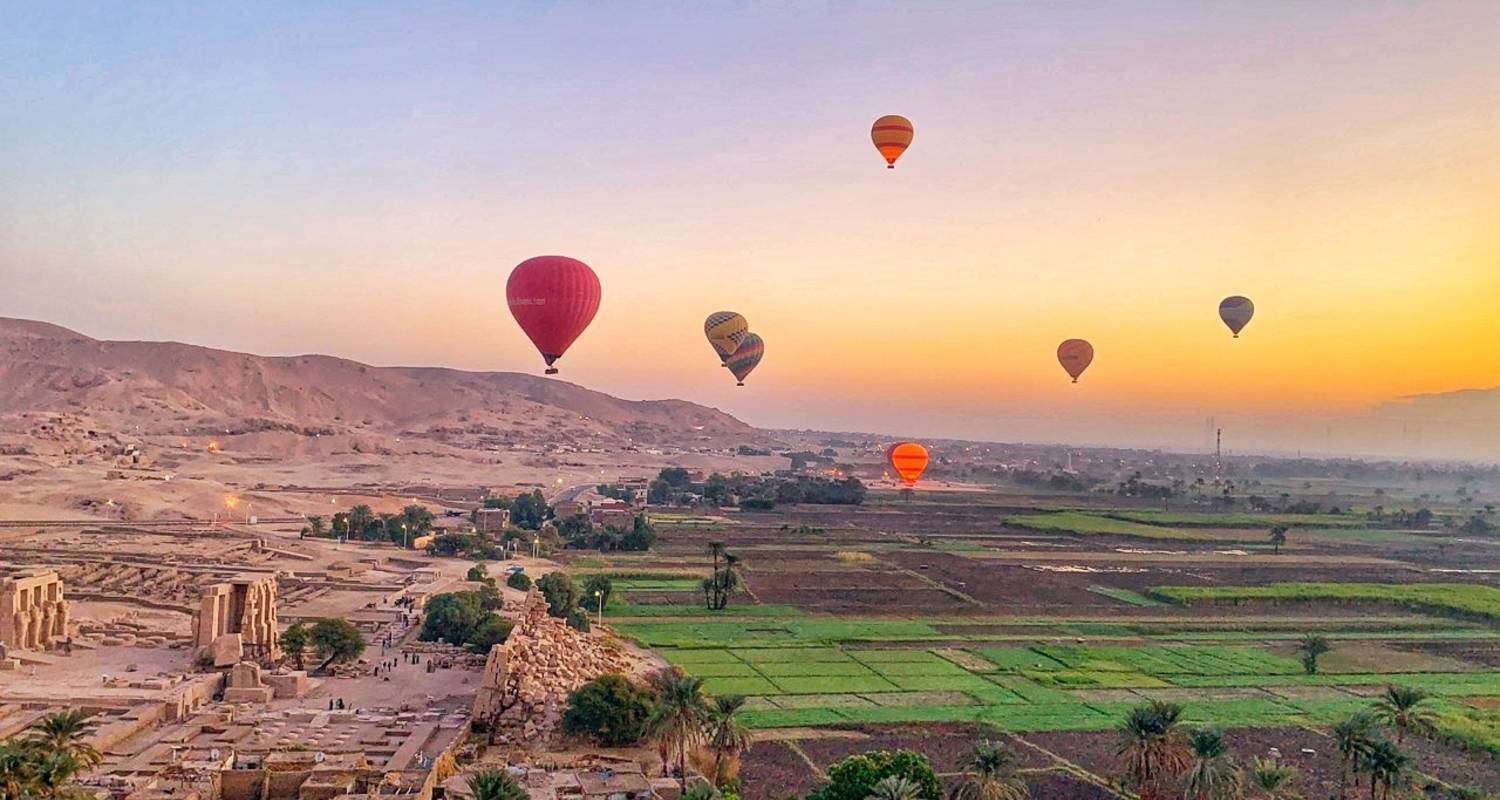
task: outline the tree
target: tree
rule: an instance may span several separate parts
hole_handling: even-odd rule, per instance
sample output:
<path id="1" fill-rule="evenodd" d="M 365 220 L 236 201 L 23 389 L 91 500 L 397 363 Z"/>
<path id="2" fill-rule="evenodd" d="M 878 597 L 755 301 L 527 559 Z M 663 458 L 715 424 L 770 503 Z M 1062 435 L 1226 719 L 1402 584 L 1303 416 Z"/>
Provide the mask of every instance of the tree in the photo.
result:
<path id="1" fill-rule="evenodd" d="M 1318 660 L 1332 649 L 1329 641 L 1324 635 L 1316 633 L 1308 633 L 1299 640 L 1296 649 L 1306 674 L 1312 675 L 1318 673 Z"/>
<path id="2" fill-rule="evenodd" d="M 291 626 L 279 636 L 279 644 L 285 655 L 293 660 L 299 670 L 305 669 L 305 654 L 310 643 L 307 628 L 300 622 Z"/>
<path id="3" fill-rule="evenodd" d="M 518 571 L 510 573 L 506 581 L 508 587 L 522 591 L 529 591 L 532 587 L 532 580 L 523 572 Z"/>
<path id="4" fill-rule="evenodd" d="M 962 774 L 949 793 L 949 800 L 1025 800 L 1030 797 L 1028 785 L 1018 772 L 1017 756 L 1003 746 L 987 739 L 977 743 L 963 766 Z"/>
<path id="5" fill-rule="evenodd" d="M 510 516 L 511 524 L 519 528 L 535 531 L 540 529 L 542 525 L 551 513 L 551 509 L 546 503 L 542 493 L 539 489 L 529 493 L 523 493 L 517 496 L 510 506 Z"/>
<path id="6" fill-rule="evenodd" d="M 88 714 L 78 708 L 49 714 L 33 724 L 30 730 L 29 741 L 34 745 L 50 752 L 64 755 L 73 760 L 80 769 L 89 769 L 99 765 L 103 756 L 90 744 L 84 740 L 93 733 L 96 726 Z"/>
<path id="7" fill-rule="evenodd" d="M 1152 800 L 1157 797 L 1165 784 L 1183 772 L 1188 766 L 1190 759 L 1189 751 L 1177 726 L 1182 712 L 1181 705 L 1159 701 L 1152 702 L 1134 707 L 1119 727 L 1119 741 L 1115 751 L 1120 767 L 1126 778 L 1139 792 L 1141 800 Z"/>
<path id="8" fill-rule="evenodd" d="M 581 548 L 586 548 L 594 537 L 594 528 L 588 516 L 580 513 L 556 521 L 555 525 L 559 535 L 567 542 L 570 547 Z"/>
<path id="9" fill-rule="evenodd" d="M 370 506 L 364 504 L 360 504 L 353 507 L 348 513 L 346 520 L 348 538 L 362 539 L 366 538 L 368 531 L 376 524 L 377 520 Z"/>
<path id="10" fill-rule="evenodd" d="M 470 776 L 467 780 L 467 787 L 474 800 L 528 800 L 529 795 L 513 776 L 503 769 L 487 768 Z"/>
<path id="11" fill-rule="evenodd" d="M 570 576 L 561 572 L 553 572 L 544 576 L 535 583 L 547 601 L 549 613 L 552 617 L 564 618 L 579 605 L 579 593 L 577 587 Z"/>
<path id="12" fill-rule="evenodd" d="M 1281 523 L 1271 528 L 1269 539 L 1274 548 L 1273 552 L 1278 555 L 1282 546 L 1287 542 L 1287 535 L 1290 527 Z"/>
<path id="13" fill-rule="evenodd" d="M 1354 775 L 1357 788 L 1359 774 L 1363 771 L 1366 758 L 1375 740 L 1376 719 L 1370 712 L 1360 711 L 1334 725 L 1332 732 L 1340 757 L 1339 799 L 1343 800 L 1346 796 L 1349 776 Z"/>
<path id="14" fill-rule="evenodd" d="M 657 692 L 656 703 L 646 725 L 647 735 L 656 742 L 661 753 L 677 752 L 679 773 L 685 790 L 687 751 L 701 741 L 707 712 L 706 702 L 702 692 L 702 679 L 671 670 L 658 673 L 655 683 Z"/>
<path id="15" fill-rule="evenodd" d="M 1412 757 L 1389 740 L 1379 740 L 1372 746 L 1367 757 L 1368 770 L 1370 774 L 1372 800 L 1387 800 L 1393 796 L 1392 792 L 1405 786 L 1411 776 Z"/>
<path id="16" fill-rule="evenodd" d="M 485 620 L 474 631 L 467 644 L 469 650 L 480 653 L 488 653 L 495 645 L 503 643 L 507 638 L 514 627 L 514 623 L 490 613 Z"/>
<path id="17" fill-rule="evenodd" d="M 726 765 L 735 763 L 741 753 L 749 749 L 751 742 L 750 731 L 737 719 L 737 714 L 744 707 L 745 697 L 736 695 L 715 697 L 712 703 L 708 705 L 704 728 L 704 743 L 713 753 L 713 775 L 711 779 L 714 784 L 722 786 L 730 776 L 725 775 Z"/>
<path id="18" fill-rule="evenodd" d="M 634 519 L 631 530 L 624 533 L 619 542 L 620 549 L 628 551 L 647 551 L 653 547 L 657 539 L 656 531 L 644 514 L 637 514 Z"/>
<path id="19" fill-rule="evenodd" d="M 866 800 L 918 800 L 922 797 L 920 785 L 907 777 L 896 775 L 890 775 L 878 781 L 872 789 Z"/>
<path id="20" fill-rule="evenodd" d="M 47 715 L 30 726 L 24 734 L 0 742 L 0 798 L 23 800 L 51 800 L 63 798 L 79 798 L 89 796 L 73 785 L 77 776 L 100 763 L 101 757 L 97 750 L 85 741 L 95 726 L 86 714 L 78 709 Z"/>
<path id="21" fill-rule="evenodd" d="M 485 561 L 478 561 L 466 572 L 466 580 L 473 582 L 485 582 L 488 580 L 487 567 Z"/>
<path id="22" fill-rule="evenodd" d="M 1267 798 L 1273 800 L 1280 798 L 1297 772 L 1292 768 L 1280 765 L 1273 760 L 1264 760 L 1258 757 L 1253 761 L 1250 773 L 1250 783 Z"/>
<path id="23" fill-rule="evenodd" d="M 1377 719 L 1396 730 L 1396 744 L 1401 745 L 1407 732 L 1424 734 L 1434 729 L 1435 718 L 1432 712 L 1422 705 L 1428 697 L 1427 692 L 1419 688 L 1393 685 L 1387 687 L 1384 694 L 1375 704 Z"/>
<path id="24" fill-rule="evenodd" d="M 324 660 L 316 670 L 323 673 L 331 664 L 352 662 L 362 654 L 366 646 L 363 635 L 353 624 L 342 618 L 324 618 L 314 624 L 309 633 L 309 639 L 318 656 Z"/>
<path id="25" fill-rule="evenodd" d="M 1188 736 L 1188 746 L 1192 753 L 1192 760 L 1185 779 L 1185 800 L 1233 800 L 1242 794 L 1241 775 L 1232 762 L 1221 730 L 1216 728 L 1192 730 Z"/>
<path id="26" fill-rule="evenodd" d="M 604 575 L 592 575 L 585 581 L 582 594 L 581 604 L 589 610 L 596 613 L 602 608 L 607 607 L 611 596 L 613 587 L 610 579 Z"/>
<path id="27" fill-rule="evenodd" d="M 563 730 L 571 734 L 589 736 L 605 747 L 625 747 L 637 744 L 644 736 L 647 722 L 651 719 L 655 705 L 655 694 L 647 688 L 638 686 L 621 674 L 611 673 L 592 680 L 572 692 L 568 697 L 562 720 Z"/>
<path id="28" fill-rule="evenodd" d="M 904 778 L 920 786 L 917 797 L 923 800 L 938 800 L 940 793 L 940 783 L 925 756 L 909 751 L 876 751 L 850 756 L 828 768 L 828 783 L 808 795 L 807 800 L 866 800 L 881 780 L 890 777 Z"/>
<path id="29" fill-rule="evenodd" d="M 312 538 L 321 538 L 325 536 L 327 532 L 326 527 L 326 519 L 321 516 L 310 516 L 306 518 L 306 524 L 302 530 L 303 535 Z"/>
<path id="30" fill-rule="evenodd" d="M 486 610 L 477 592 L 454 592 L 435 595 L 428 600 L 419 639 L 423 641 L 443 641 L 455 646 L 463 646 L 471 640 L 479 628 L 491 614 Z"/>

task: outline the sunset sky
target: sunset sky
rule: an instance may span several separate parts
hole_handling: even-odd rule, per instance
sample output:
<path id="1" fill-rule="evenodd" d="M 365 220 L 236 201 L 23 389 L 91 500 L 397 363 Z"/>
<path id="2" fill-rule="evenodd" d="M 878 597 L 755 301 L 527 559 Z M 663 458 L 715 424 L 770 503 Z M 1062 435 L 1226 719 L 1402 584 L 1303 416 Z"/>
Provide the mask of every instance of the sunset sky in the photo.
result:
<path id="1" fill-rule="evenodd" d="M 171 339 L 266 354 L 321 352 L 377 363 L 541 372 L 542 363 L 505 308 L 504 279 L 525 257 L 556 252 L 589 262 L 605 287 L 600 316 L 561 362 L 562 378 L 626 397 L 681 397 L 720 407 L 754 424 L 989 438 L 1188 444 L 1201 442 L 1206 417 L 1316 422 L 1404 395 L 1500 386 L 1500 5 L 1492 2 L 1361 2 L 1121 3 L 526 3 L 42 4 L 7 11 L 0 47 L 0 315 L 44 319 L 102 338 Z M 738 309 L 766 341 L 766 359 L 744 389 L 735 387 L 701 336 L 705 314 Z M 914 121 L 915 144 L 891 172 L 869 142 L 870 122 L 890 112 Z M 1098 355 L 1080 385 L 1071 385 L 1053 357 L 1058 341 L 1087 337 Z M 1217 320 L 1217 301 L 1230 293 L 1253 297 L 1258 315 L 1238 341 Z"/>

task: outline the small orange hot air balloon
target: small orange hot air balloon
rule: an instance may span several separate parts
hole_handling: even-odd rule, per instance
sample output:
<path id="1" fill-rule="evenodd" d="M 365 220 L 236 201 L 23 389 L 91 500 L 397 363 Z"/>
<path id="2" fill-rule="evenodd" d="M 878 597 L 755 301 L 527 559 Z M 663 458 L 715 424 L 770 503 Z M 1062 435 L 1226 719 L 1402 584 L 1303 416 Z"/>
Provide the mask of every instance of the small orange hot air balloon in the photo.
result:
<path id="1" fill-rule="evenodd" d="M 876 120 L 871 129 L 872 140 L 877 149 L 887 162 L 888 168 L 893 169 L 896 162 L 910 145 L 913 139 L 914 131 L 912 123 L 905 117 L 898 115 L 885 115 Z"/>
<path id="2" fill-rule="evenodd" d="M 886 452 L 887 462 L 908 487 L 913 487 L 924 472 L 929 460 L 928 453 L 922 445 L 912 442 L 902 442 L 890 446 Z"/>
<path id="3" fill-rule="evenodd" d="M 1088 341 L 1081 339 L 1068 339 L 1061 343 L 1056 351 L 1058 360 L 1065 370 L 1071 377 L 1073 383 L 1077 383 L 1079 378 L 1092 362 L 1094 355 L 1094 349 Z"/>

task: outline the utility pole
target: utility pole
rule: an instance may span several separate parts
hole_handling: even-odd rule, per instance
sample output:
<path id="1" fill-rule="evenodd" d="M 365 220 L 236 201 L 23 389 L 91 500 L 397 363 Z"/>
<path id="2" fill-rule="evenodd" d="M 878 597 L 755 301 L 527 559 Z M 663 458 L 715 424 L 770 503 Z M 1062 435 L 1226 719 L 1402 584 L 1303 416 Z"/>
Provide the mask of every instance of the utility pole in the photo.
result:
<path id="1" fill-rule="evenodd" d="M 1222 428 L 1215 428 L 1215 458 L 1216 480 L 1222 479 Z"/>

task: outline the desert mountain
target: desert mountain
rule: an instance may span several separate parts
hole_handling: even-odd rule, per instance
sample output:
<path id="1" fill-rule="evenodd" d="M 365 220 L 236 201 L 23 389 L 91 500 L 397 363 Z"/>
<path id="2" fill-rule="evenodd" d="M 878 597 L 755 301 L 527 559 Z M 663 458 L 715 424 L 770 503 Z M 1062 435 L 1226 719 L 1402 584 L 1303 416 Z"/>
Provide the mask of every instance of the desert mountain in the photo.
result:
<path id="1" fill-rule="evenodd" d="M 48 323 L 0 318 L 0 417 L 61 413 L 104 431 L 130 431 L 145 435 L 227 435 L 273 432 L 303 436 L 385 433 L 493 448 L 535 443 L 570 444 L 579 447 L 706 441 L 760 441 L 766 438 L 745 423 L 714 409 L 679 400 L 628 401 L 570 383 L 523 374 L 422 367 L 376 367 L 329 356 L 266 357 L 171 342 L 101 341 Z"/>

